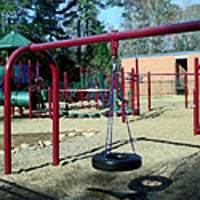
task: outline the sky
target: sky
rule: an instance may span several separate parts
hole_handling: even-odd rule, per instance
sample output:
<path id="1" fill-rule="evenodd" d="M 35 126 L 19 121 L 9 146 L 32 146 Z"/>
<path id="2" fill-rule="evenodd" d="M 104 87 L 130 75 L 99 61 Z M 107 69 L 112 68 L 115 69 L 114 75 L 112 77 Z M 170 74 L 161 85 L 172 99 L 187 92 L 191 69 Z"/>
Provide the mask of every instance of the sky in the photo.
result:
<path id="1" fill-rule="evenodd" d="M 112 7 L 114 8 L 105 9 L 107 10 L 102 10 L 99 15 L 99 19 L 102 21 L 104 21 L 105 26 L 106 24 L 106 29 L 109 30 L 115 29 L 120 30 L 122 30 L 121 25 L 123 21 L 122 17 L 123 9 L 124 8 Z M 182 7 L 184 7 L 184 5 L 199 3 L 200 5 L 200 0 L 172 0 L 172 3 L 174 3 L 178 4 Z"/>

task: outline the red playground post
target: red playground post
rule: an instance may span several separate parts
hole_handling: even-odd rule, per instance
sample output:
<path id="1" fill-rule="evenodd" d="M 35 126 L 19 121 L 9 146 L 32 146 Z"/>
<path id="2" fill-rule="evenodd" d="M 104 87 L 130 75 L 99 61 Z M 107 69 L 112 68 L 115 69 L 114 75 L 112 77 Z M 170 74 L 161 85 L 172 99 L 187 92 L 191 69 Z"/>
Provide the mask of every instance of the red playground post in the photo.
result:
<path id="1" fill-rule="evenodd" d="M 95 89 L 98 89 L 97 76 L 97 72 L 95 69 L 94 74 L 94 83 Z M 96 106 L 95 106 L 97 110 L 98 108 L 98 91 L 95 91 L 95 100 Z"/>
<path id="2" fill-rule="evenodd" d="M 125 86 L 124 73 L 124 69 L 122 66 L 121 71 L 121 87 L 122 93 L 121 91 L 122 95 L 121 93 L 122 97 L 121 96 L 122 100 L 122 104 L 121 106 L 122 112 L 122 122 L 125 123 L 125 100 L 124 95 L 125 97 Z"/>
<path id="3" fill-rule="evenodd" d="M 112 94 L 113 96 L 112 89 L 112 71 L 109 76 L 110 89 L 110 93 L 108 101 L 109 102 L 109 106 L 110 108 L 111 100 L 113 97 L 114 96 L 111 97 Z M 111 112 L 111 117 L 113 117 L 113 111 L 112 109 L 109 113 Z M 111 106 L 111 110 L 112 108 L 114 106 Z"/>
<path id="4" fill-rule="evenodd" d="M 55 64 L 50 64 L 50 67 L 52 71 L 52 75 L 53 79 L 52 83 L 53 87 L 53 165 L 56 166 L 59 164 L 59 98 L 58 94 L 59 90 L 58 91 L 59 86 L 59 82 L 57 76 L 58 78 L 58 72 L 57 68 Z"/>
<path id="5" fill-rule="evenodd" d="M 29 87 L 29 119 L 32 119 L 32 98 L 31 91 L 31 87 Z"/>
<path id="6" fill-rule="evenodd" d="M 87 89 L 90 89 L 90 70 L 88 67 L 86 71 L 87 75 Z M 87 92 L 87 97 L 88 105 L 88 109 L 92 108 L 91 107 L 90 102 L 90 92 Z"/>
<path id="7" fill-rule="evenodd" d="M 84 68 L 80 67 L 80 89 L 83 89 L 84 86 L 82 85 L 83 81 L 82 78 L 83 80 L 83 69 Z M 81 108 L 83 108 L 84 95 L 82 90 L 80 93 L 82 105 Z"/>
<path id="8" fill-rule="evenodd" d="M 135 85 L 134 80 L 135 82 L 134 78 L 135 74 L 134 76 L 134 68 L 132 68 L 131 71 L 131 107 L 133 116 L 135 116 Z"/>
<path id="9" fill-rule="evenodd" d="M 18 112 L 21 116 L 23 113 L 23 108 L 22 107 L 18 107 Z"/>
<path id="10" fill-rule="evenodd" d="M 31 67 L 31 61 L 29 59 L 28 64 L 28 70 L 29 74 L 28 72 L 29 76 L 29 87 L 31 87 L 32 81 Z"/>
<path id="11" fill-rule="evenodd" d="M 188 106 L 188 89 L 187 82 L 188 82 L 187 78 L 187 74 L 185 74 L 184 77 L 184 84 L 185 98 L 185 107 L 187 110 Z"/>
<path id="12" fill-rule="evenodd" d="M 14 117 L 15 113 L 15 106 L 11 106 L 11 115 L 13 115 Z"/>
<path id="13" fill-rule="evenodd" d="M 195 82 L 194 97 L 194 135 L 198 135 L 199 133 L 198 127 L 199 125 L 199 74 L 198 76 L 199 68 L 199 62 L 198 58 L 195 58 Z"/>
<path id="14" fill-rule="evenodd" d="M 198 109 L 197 94 L 198 96 L 197 92 L 197 88 L 194 88 L 193 92 L 193 96 L 194 110 L 194 135 L 198 135 L 198 114 L 197 109 Z"/>
<path id="15" fill-rule="evenodd" d="M 149 71 L 147 76 L 148 78 L 148 110 L 151 111 L 151 74 Z"/>
<path id="16" fill-rule="evenodd" d="M 139 80 L 139 68 L 138 63 L 138 59 L 137 57 L 135 62 L 136 68 L 136 91 L 137 105 L 137 109 L 139 113 L 140 111 L 140 95 Z"/>
<path id="17" fill-rule="evenodd" d="M 105 79 L 104 81 L 105 76 L 104 78 L 104 71 L 102 67 L 101 71 L 102 75 L 102 90 L 105 90 L 104 89 L 104 83 Z M 104 94 L 106 94 L 102 91 L 102 102 L 104 106 L 105 101 L 105 97 Z"/>

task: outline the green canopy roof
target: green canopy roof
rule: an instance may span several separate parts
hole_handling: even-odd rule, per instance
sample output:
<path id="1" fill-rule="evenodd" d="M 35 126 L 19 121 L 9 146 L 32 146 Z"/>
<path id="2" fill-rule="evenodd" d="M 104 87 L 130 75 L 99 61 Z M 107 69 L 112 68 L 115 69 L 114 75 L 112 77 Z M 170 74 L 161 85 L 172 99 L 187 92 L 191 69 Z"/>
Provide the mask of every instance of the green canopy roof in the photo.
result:
<path id="1" fill-rule="evenodd" d="M 27 44 L 32 43 L 32 42 L 23 36 L 17 33 L 11 32 L 11 33 L 7 35 L 3 38 L 0 41 L 0 49 L 9 49 L 16 48 L 27 45 Z"/>

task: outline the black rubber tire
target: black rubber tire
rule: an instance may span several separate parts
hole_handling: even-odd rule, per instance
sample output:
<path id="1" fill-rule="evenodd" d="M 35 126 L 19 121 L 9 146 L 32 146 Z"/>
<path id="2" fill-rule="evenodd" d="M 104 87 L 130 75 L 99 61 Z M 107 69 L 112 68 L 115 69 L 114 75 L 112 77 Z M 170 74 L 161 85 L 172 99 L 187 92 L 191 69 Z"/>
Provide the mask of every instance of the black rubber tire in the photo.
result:
<path id="1" fill-rule="evenodd" d="M 142 163 L 142 159 L 139 155 L 135 154 L 127 153 L 108 153 L 106 156 L 104 152 L 103 153 L 97 154 L 92 158 L 92 165 L 95 169 L 103 171 L 124 171 L 135 170 L 141 167 Z"/>

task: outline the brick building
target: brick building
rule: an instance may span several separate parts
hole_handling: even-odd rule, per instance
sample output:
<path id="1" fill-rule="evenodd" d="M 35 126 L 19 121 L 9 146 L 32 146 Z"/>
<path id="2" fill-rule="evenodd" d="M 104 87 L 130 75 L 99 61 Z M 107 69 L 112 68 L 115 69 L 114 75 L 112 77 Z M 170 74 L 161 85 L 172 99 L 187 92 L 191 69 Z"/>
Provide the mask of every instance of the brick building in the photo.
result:
<path id="1" fill-rule="evenodd" d="M 148 72 L 152 73 L 151 78 L 151 87 L 152 95 L 157 96 L 155 95 L 176 94 L 184 94 L 184 75 L 158 75 L 158 74 L 169 73 L 194 73 L 194 61 L 195 57 L 200 57 L 200 52 L 195 51 L 193 52 L 181 52 L 161 54 L 156 54 L 148 56 L 149 55 L 143 55 L 137 56 L 139 65 L 140 83 L 140 87 L 141 95 L 147 95 L 147 74 Z M 123 57 L 121 63 L 124 68 L 125 73 L 127 78 L 131 72 L 131 68 L 135 69 L 135 65 L 136 57 Z M 189 94 L 193 94 L 194 75 L 188 75 L 188 84 Z M 126 85 L 128 89 L 129 84 L 127 80 Z M 157 75 L 152 75 L 156 73 Z"/>

